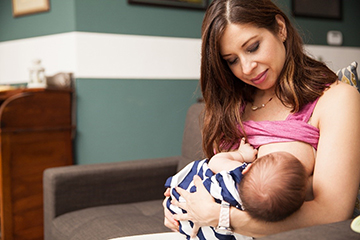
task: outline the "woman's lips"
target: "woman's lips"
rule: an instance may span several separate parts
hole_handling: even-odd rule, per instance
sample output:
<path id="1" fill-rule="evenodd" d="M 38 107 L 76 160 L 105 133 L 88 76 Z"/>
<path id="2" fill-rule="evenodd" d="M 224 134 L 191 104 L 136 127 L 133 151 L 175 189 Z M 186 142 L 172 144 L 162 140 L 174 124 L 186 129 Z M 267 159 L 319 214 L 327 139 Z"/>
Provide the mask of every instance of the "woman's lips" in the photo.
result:
<path id="1" fill-rule="evenodd" d="M 250 80 L 255 84 L 259 84 L 263 82 L 264 81 L 265 81 L 267 75 L 268 69 L 263 72 L 259 74 L 259 75 L 252 79 Z"/>

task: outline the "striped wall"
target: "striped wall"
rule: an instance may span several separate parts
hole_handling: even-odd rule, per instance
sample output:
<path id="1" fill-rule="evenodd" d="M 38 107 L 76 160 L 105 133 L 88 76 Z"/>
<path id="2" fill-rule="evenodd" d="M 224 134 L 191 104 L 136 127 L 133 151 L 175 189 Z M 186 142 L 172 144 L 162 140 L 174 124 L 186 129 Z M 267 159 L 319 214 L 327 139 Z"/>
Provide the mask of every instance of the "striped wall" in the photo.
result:
<path id="1" fill-rule="evenodd" d="M 196 101 L 199 96 L 198 86 L 200 55 L 200 39 L 195 39 L 96 33 L 74 32 L 4 42 L 0 43 L 0 83 L 22 83 L 27 81 L 28 75 L 28 69 L 32 60 L 36 58 L 41 59 L 47 75 L 53 75 L 60 71 L 73 72 L 76 79 L 77 105 L 77 132 L 75 144 L 76 162 L 80 164 L 121 161 L 134 159 L 180 155 L 181 151 L 182 135 L 186 112 L 189 106 Z"/>
<path id="2" fill-rule="evenodd" d="M 57 34 L 11 41 L 0 42 L 0 83 L 19 83 L 26 82 L 28 78 L 28 70 L 33 59 L 41 59 L 47 75 L 52 75 L 62 71 L 73 72 L 76 78 L 81 79 L 93 78 L 100 79 L 175 79 L 190 80 L 199 79 L 201 39 L 130 35 L 82 32 L 69 32 L 67 33 Z M 353 61 L 360 61 L 360 47 L 342 47 L 318 45 L 305 45 L 306 50 L 316 58 L 325 62 L 334 71 Z"/>

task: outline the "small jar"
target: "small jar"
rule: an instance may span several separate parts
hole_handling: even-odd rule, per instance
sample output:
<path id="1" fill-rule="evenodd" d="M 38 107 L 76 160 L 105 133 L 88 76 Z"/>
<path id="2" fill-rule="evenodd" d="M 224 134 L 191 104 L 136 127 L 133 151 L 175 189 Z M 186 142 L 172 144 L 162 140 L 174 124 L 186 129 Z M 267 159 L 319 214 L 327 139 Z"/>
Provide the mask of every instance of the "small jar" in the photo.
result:
<path id="1" fill-rule="evenodd" d="M 29 77 L 28 88 L 46 88 L 47 84 L 46 83 L 45 69 L 43 68 L 41 64 L 41 60 L 37 59 L 35 59 L 32 64 L 32 65 L 29 69 Z"/>

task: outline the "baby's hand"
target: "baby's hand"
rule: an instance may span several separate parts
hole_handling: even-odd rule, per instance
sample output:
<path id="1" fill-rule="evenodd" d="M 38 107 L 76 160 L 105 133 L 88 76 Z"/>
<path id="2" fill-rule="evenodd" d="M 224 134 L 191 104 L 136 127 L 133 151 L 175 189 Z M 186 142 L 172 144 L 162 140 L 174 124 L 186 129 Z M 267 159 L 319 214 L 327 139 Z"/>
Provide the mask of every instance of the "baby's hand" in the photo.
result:
<path id="1" fill-rule="evenodd" d="M 240 145 L 237 151 L 238 151 L 239 154 L 243 156 L 244 162 L 252 162 L 256 159 L 257 151 L 257 150 L 252 147 L 249 143 L 245 143 L 245 138 L 242 138 L 240 142 Z"/>

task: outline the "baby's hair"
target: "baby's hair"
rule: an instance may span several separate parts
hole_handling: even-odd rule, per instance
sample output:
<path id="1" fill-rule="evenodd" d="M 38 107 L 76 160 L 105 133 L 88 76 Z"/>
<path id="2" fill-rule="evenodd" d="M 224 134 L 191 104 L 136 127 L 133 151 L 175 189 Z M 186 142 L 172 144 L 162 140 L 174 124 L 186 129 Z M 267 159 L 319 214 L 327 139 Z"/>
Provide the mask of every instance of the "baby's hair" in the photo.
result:
<path id="1" fill-rule="evenodd" d="M 305 199 L 307 180 L 305 168 L 298 159 L 289 153 L 283 152 L 277 152 L 263 156 L 255 161 L 240 183 L 239 188 L 240 195 L 244 208 L 252 218 L 270 222 L 280 221 L 289 216 L 301 207 Z"/>

